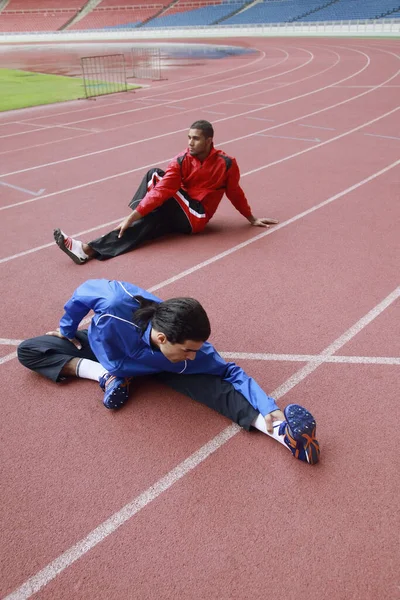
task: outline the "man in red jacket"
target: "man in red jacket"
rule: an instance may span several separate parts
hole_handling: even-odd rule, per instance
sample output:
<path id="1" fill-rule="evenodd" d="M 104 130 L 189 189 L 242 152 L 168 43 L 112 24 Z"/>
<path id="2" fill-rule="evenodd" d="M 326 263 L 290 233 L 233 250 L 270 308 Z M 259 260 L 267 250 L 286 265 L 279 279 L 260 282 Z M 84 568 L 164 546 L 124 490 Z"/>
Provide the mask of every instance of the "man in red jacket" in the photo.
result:
<path id="1" fill-rule="evenodd" d="M 157 168 L 148 171 L 129 205 L 132 211 L 117 228 L 99 238 L 87 243 L 71 238 L 59 229 L 54 230 L 54 237 L 57 244 L 76 264 L 82 264 L 93 258 L 104 260 L 117 256 L 135 248 L 145 242 L 169 233 L 178 232 L 188 234 L 202 231 L 217 209 L 224 193 L 233 205 L 253 226 L 264 227 L 278 223 L 275 219 L 257 218 L 253 215 L 245 195 L 239 184 L 240 174 L 236 160 L 223 152 L 214 148 L 213 141 L 214 131 L 212 126 L 208 121 L 200 120 L 191 125 L 188 135 L 188 149 L 171 160 L 165 172 Z"/>

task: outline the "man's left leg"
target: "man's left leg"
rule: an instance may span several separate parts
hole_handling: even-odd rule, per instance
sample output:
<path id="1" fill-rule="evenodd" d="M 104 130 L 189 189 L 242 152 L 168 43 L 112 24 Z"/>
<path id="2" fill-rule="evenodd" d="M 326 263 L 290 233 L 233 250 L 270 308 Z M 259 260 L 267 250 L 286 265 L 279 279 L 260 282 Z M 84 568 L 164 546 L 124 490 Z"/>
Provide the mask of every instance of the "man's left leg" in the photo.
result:
<path id="1" fill-rule="evenodd" d="M 319 446 L 315 436 L 316 423 L 310 412 L 298 405 L 292 404 L 286 407 L 284 411 L 286 421 L 279 421 L 274 423 L 273 433 L 268 432 L 264 418 L 232 384 L 217 376 L 205 374 L 183 375 L 172 373 L 160 373 L 155 377 L 170 387 L 211 408 L 248 430 L 253 427 L 272 437 L 290 450 L 295 458 L 314 465 L 319 459 Z"/>
<path id="2" fill-rule="evenodd" d="M 98 382 L 104 393 L 103 404 L 110 409 L 116 409 L 123 405 L 128 398 L 129 390 L 129 380 L 111 375 L 98 361 L 89 345 L 87 330 L 81 330 L 75 334 L 81 345 L 79 349 L 69 340 L 52 335 L 43 335 L 25 340 L 19 345 L 17 351 L 19 362 L 25 367 L 56 383 L 71 377 L 90 379 Z"/>
<path id="3" fill-rule="evenodd" d="M 187 199 L 185 194 L 182 190 L 177 193 L 176 197 L 171 198 L 150 213 L 134 223 L 125 232 L 123 236 L 119 238 L 119 230 L 115 229 L 89 242 L 83 242 L 67 235 L 60 229 L 54 229 L 54 239 L 61 250 L 65 253 L 77 264 L 81 265 L 94 258 L 98 260 L 106 260 L 118 256 L 136 248 L 146 242 L 174 232 L 191 233 L 192 229 L 189 217 L 189 200 L 195 204 L 199 204 L 200 210 L 204 210 L 199 203 Z M 158 168 L 147 171 L 129 205 L 132 211 L 136 208 L 147 192 L 154 188 L 164 175 L 164 171 Z"/>

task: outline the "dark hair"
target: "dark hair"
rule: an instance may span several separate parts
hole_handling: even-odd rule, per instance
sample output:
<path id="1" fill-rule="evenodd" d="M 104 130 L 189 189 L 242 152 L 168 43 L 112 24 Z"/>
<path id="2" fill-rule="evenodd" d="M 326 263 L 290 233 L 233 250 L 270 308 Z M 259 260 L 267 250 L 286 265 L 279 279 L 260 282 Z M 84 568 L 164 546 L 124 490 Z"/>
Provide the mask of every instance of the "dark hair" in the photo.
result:
<path id="1" fill-rule="evenodd" d="M 133 312 L 133 320 L 144 331 L 150 321 L 153 328 L 160 332 L 164 333 L 170 343 L 182 343 L 187 340 L 199 341 L 204 342 L 209 338 L 211 331 L 210 323 L 207 315 L 201 304 L 195 299 L 188 297 L 180 297 L 167 300 L 160 303 L 146 299 L 141 296 L 135 296 L 135 300 L 139 302 L 140 307 Z"/>
<path id="2" fill-rule="evenodd" d="M 195 121 L 191 126 L 190 129 L 197 129 L 202 131 L 206 139 L 207 138 L 213 138 L 214 136 L 214 131 L 213 127 L 210 122 L 209 122 L 205 120 L 197 120 L 199 121 Z"/>

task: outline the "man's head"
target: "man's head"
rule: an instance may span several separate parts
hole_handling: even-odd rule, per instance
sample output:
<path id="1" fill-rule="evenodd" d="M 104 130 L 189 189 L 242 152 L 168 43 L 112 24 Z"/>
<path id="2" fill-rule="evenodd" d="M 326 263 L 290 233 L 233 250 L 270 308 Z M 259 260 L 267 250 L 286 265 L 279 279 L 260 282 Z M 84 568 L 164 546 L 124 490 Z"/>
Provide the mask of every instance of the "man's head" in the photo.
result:
<path id="1" fill-rule="evenodd" d="M 192 360 L 196 357 L 196 353 L 210 336 L 211 331 L 209 319 L 204 309 L 198 301 L 192 298 L 185 297 L 173 298 L 160 303 L 148 301 L 141 297 L 137 297 L 142 306 L 134 313 L 134 321 L 144 328 L 151 322 L 151 332 L 150 336 L 152 344 L 159 349 L 170 362 L 178 362 L 186 360 Z"/>
<path id="2" fill-rule="evenodd" d="M 191 126 L 188 135 L 188 141 L 189 151 L 191 155 L 196 157 L 202 161 L 208 156 L 213 145 L 213 141 L 214 131 L 212 125 L 208 121 L 202 120 L 197 120 Z"/>

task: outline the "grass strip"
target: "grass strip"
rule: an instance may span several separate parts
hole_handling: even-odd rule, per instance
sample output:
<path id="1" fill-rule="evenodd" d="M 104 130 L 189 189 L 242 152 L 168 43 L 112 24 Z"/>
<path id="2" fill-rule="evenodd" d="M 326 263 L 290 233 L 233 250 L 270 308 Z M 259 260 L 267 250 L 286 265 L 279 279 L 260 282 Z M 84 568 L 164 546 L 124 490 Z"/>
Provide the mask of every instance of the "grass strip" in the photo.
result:
<path id="1" fill-rule="evenodd" d="M 85 97 L 85 93 L 83 79 L 75 77 L 70 77 L 58 75 L 37 73 L 28 71 L 5 69 L 0 69 L 0 112 L 4 111 L 77 99 Z M 103 86 L 105 91 L 109 90 L 108 84 L 98 81 L 99 89 Z M 129 88 L 139 87 L 128 84 Z"/>

